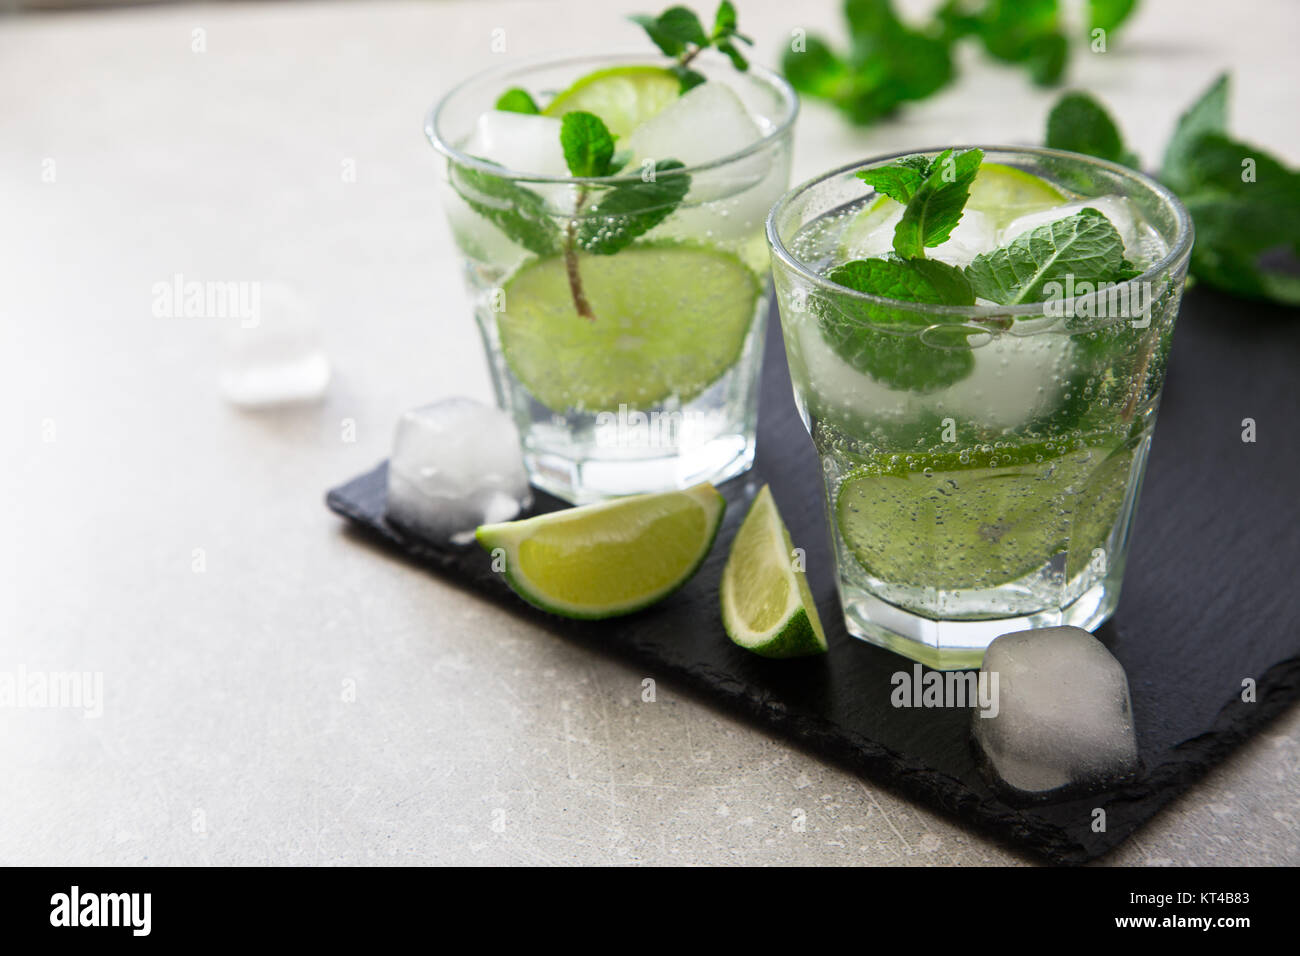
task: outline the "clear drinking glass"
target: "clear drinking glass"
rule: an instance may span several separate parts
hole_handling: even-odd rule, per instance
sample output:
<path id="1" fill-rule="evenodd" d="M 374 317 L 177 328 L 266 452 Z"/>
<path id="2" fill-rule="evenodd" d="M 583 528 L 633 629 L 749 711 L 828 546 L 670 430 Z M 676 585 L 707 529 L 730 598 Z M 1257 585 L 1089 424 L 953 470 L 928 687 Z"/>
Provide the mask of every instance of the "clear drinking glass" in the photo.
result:
<path id="1" fill-rule="evenodd" d="M 875 200 L 856 171 L 899 159 L 893 155 L 833 171 L 793 189 L 776 204 L 766 222 L 779 307 L 796 403 L 820 457 L 843 612 L 851 634 L 937 668 L 977 667 L 988 644 L 1001 633 L 1064 623 L 1094 630 L 1112 614 L 1118 601 L 1132 527 L 1192 242 L 1192 223 L 1178 199 L 1154 180 L 1121 166 L 1057 150 L 986 147 L 984 160 L 1042 177 L 1072 200 L 1115 196 L 1134 216 L 1130 254 L 1143 274 L 1109 289 L 1067 288 L 1054 302 L 1015 305 L 938 306 L 893 300 L 851 291 L 824 278 L 829 269 L 848 257 L 833 239 L 841 225 Z"/>
<path id="2" fill-rule="evenodd" d="M 724 480 L 748 470 L 754 456 L 757 389 L 770 287 L 763 226 L 769 207 L 787 189 L 796 96 L 783 79 L 757 66 L 742 74 L 726 63 L 692 63 L 712 83 L 726 84 L 752 119 L 759 135 L 718 160 L 661 172 L 641 161 L 611 177 L 587 179 L 510 170 L 475 157 L 469 146 L 479 118 L 507 88 L 521 87 L 545 99 L 596 70 L 663 66 L 663 60 L 632 56 L 581 56 L 510 66 L 480 74 L 453 90 L 432 110 L 425 128 L 431 142 L 445 157 L 442 198 L 457 244 L 464 255 L 467 282 L 500 405 L 515 416 L 532 484 L 574 503 Z M 654 227 L 612 254 L 593 254 L 586 240 L 616 233 L 634 217 L 656 212 L 640 198 L 626 213 L 600 209 L 618 187 L 649 180 L 686 190 L 684 200 Z M 706 114 L 669 135 L 719 141 Z"/>

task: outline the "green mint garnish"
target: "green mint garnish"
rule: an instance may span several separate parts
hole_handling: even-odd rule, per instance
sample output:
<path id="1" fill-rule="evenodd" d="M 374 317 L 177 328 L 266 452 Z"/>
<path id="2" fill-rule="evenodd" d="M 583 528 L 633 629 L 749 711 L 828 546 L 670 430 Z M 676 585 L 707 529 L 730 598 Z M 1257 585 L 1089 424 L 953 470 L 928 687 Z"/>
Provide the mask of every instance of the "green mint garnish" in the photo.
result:
<path id="1" fill-rule="evenodd" d="M 974 305 L 975 297 L 971 285 L 961 268 L 938 261 L 926 259 L 899 260 L 893 259 L 867 259 L 850 261 L 829 271 L 827 277 L 834 282 L 860 292 L 895 299 L 920 303 L 955 305 Z"/>
<path id="2" fill-rule="evenodd" d="M 1046 284 L 1053 282 L 1063 283 L 1071 275 L 1075 281 L 1114 282 L 1131 273 L 1131 266 L 1125 261 L 1123 241 L 1113 224 L 1097 209 L 1085 208 L 1077 214 L 1039 226 L 1018 237 L 1008 245 L 976 257 L 966 269 L 966 275 L 978 296 L 1003 305 L 1014 305 L 1041 300 Z"/>
<path id="3" fill-rule="evenodd" d="M 540 110 L 533 98 L 526 90 L 518 87 L 509 89 L 498 98 L 494 106 L 495 110 L 534 115 L 540 114 Z"/>
<path id="4" fill-rule="evenodd" d="M 1089 0 L 1089 33 L 1097 29 L 1101 29 L 1109 33 L 1119 27 L 1131 14 L 1137 6 L 1137 0 Z"/>
<path id="5" fill-rule="evenodd" d="M 654 177 L 637 182 L 623 183 L 606 188 L 589 208 L 589 215 L 580 222 L 577 235 L 583 249 L 594 254 L 609 255 L 619 251 L 666 219 L 684 199 L 690 187 L 690 176 L 683 174 L 659 176 L 683 168 L 683 164 L 673 159 L 655 163 Z"/>
<path id="6" fill-rule="evenodd" d="M 599 177 L 608 175 L 615 151 L 613 136 L 600 118 L 591 113 L 582 111 L 572 111 L 563 116 L 560 136 L 566 163 L 573 177 Z"/>
<path id="7" fill-rule="evenodd" d="M 452 162 L 449 166 L 449 178 L 454 189 L 476 213 L 492 222 L 510 239 L 536 255 L 543 256 L 556 252 L 560 244 L 560 230 L 546 209 L 544 200 L 538 194 L 503 177 Z"/>
<path id="8" fill-rule="evenodd" d="M 1139 164 L 1138 158 L 1125 148 L 1120 132 L 1108 113 L 1095 99 L 1082 92 L 1070 92 L 1061 97 L 1048 116 L 1046 143 L 1047 147 L 1081 153 L 1136 168 Z"/>
<path id="9" fill-rule="evenodd" d="M 690 176 L 673 173 L 685 166 L 676 160 L 662 160 L 653 165 L 653 176 L 647 171 L 640 180 L 601 186 L 586 184 L 579 186 L 575 202 L 575 218 L 570 220 L 564 232 L 562 245 L 573 302 L 578 314 L 590 320 L 596 319 L 584 292 L 578 255 L 579 251 L 600 255 L 613 255 L 666 219 L 684 199 L 690 187 Z M 564 115 L 561 122 L 561 143 L 568 168 L 574 177 L 595 178 L 614 175 L 628 160 L 627 153 L 616 153 L 613 136 L 600 118 L 589 112 L 573 111 Z M 661 179 L 659 173 L 669 173 Z"/>
<path id="10" fill-rule="evenodd" d="M 683 93 L 705 81 L 704 75 L 692 69 L 690 64 L 702 52 L 711 47 L 726 55 L 737 70 L 744 71 L 748 69 L 748 61 L 736 45 L 737 41 L 750 45 L 754 41 L 738 32 L 736 11 L 730 0 L 722 0 L 715 14 L 712 30 L 707 32 L 699 16 L 685 6 L 672 6 L 657 16 L 636 15 L 629 18 L 643 28 L 654 43 L 664 54 L 677 60 L 672 69 L 679 79 Z"/>
<path id="11" fill-rule="evenodd" d="M 881 193 L 905 205 L 929 174 L 930 160 L 918 155 L 903 158 L 889 165 L 860 171 L 855 175 Z"/>
<path id="12" fill-rule="evenodd" d="M 924 179 L 912 193 L 896 228 L 893 246 L 896 253 L 903 258 L 924 258 L 924 248 L 937 246 L 946 241 L 960 220 L 983 155 L 980 149 L 971 149 L 956 153 L 949 148 L 933 160 Z"/>
<path id="13" fill-rule="evenodd" d="M 1228 75 L 1222 73 L 1192 106 L 1181 116 L 1165 151 L 1161 172 L 1161 180 L 1177 192 L 1187 191 L 1195 179 L 1197 141 L 1206 134 L 1226 134 L 1227 123 Z"/>

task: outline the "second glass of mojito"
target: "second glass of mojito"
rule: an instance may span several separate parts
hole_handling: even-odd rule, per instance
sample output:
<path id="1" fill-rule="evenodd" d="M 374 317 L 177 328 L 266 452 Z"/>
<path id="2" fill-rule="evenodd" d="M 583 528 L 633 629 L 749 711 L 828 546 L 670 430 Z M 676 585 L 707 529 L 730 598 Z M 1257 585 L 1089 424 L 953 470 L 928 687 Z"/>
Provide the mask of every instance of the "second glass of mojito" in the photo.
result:
<path id="1" fill-rule="evenodd" d="M 513 65 L 477 76 L 446 95 L 429 117 L 425 132 L 446 159 L 443 197 L 456 241 L 464 256 L 468 285 L 501 406 L 514 414 L 532 484 L 574 503 L 720 481 L 746 471 L 753 459 L 757 387 L 768 298 L 768 258 L 762 231 L 768 209 L 788 187 L 791 131 L 798 104 L 788 83 L 758 66 L 740 72 L 720 57 L 693 61 L 691 87 L 652 56 L 588 56 Z"/>
<path id="2" fill-rule="evenodd" d="M 895 155 L 837 170 L 792 190 L 773 209 L 767 226 L 787 353 L 798 408 L 820 456 L 843 610 L 850 633 L 941 670 L 978 666 L 989 642 L 1006 632 L 1065 623 L 1094 630 L 1115 608 L 1193 237 L 1187 212 L 1169 191 L 1140 173 L 1074 153 L 989 147 Z"/>

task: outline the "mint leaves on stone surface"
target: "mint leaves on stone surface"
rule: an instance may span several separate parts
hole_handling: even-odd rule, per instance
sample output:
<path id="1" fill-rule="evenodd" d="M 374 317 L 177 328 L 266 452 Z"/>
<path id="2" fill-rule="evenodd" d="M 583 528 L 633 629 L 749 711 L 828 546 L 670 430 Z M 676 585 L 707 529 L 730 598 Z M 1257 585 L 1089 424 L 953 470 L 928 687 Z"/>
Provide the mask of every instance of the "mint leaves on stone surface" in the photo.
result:
<path id="1" fill-rule="evenodd" d="M 1234 295 L 1300 306 L 1300 171 L 1293 170 L 1263 150 L 1230 137 L 1227 131 L 1228 76 L 1221 74 L 1181 117 L 1164 153 L 1158 178 L 1182 199 L 1194 221 L 1196 235 L 1189 270 L 1198 281 Z M 1063 96 L 1048 116 L 1046 146 L 1074 150 L 1139 168 L 1138 158 L 1124 148 L 1118 130 L 1103 106 L 1082 93 Z M 1078 121 L 1083 111 L 1102 116 L 1104 120 Z"/>

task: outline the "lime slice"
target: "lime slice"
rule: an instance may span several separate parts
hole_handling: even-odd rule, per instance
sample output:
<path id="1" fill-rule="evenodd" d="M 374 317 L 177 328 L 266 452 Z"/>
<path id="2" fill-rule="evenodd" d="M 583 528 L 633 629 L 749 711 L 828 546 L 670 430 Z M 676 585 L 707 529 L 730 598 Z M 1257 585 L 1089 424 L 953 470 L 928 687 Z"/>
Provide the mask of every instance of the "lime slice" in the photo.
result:
<path id="1" fill-rule="evenodd" d="M 602 119 L 610 131 L 617 137 L 625 136 L 642 123 L 653 116 L 680 96 L 681 88 L 678 78 L 669 70 L 647 66 L 626 66 L 600 70 L 584 76 L 554 98 L 543 111 L 543 115 L 558 118 L 572 111 L 584 111 L 593 113 Z"/>
<path id="2" fill-rule="evenodd" d="M 980 212 L 989 217 L 995 229 L 1002 229 L 1021 216 L 1054 208 L 1068 201 L 1067 197 L 1056 187 L 1044 179 L 1020 169 L 996 163 L 982 163 L 970 190 L 970 197 L 965 208 Z"/>
<path id="3" fill-rule="evenodd" d="M 673 396 L 685 403 L 706 389 L 739 359 L 760 291 L 756 276 L 733 255 L 690 245 L 634 246 L 610 256 L 579 254 L 578 263 L 585 294 L 595 318 L 587 319 L 576 314 L 563 256 L 536 260 L 522 267 L 504 286 L 504 310 L 496 315 L 501 346 L 511 371 L 539 401 L 555 412 L 615 410 L 622 404 L 641 409 Z"/>
<path id="4" fill-rule="evenodd" d="M 827 643 L 804 572 L 793 567 L 793 544 L 766 484 L 755 499 L 733 542 L 721 583 L 721 604 L 724 627 L 733 642 L 763 657 L 787 658 L 827 652 Z"/>
<path id="5" fill-rule="evenodd" d="M 713 543 L 724 511 L 725 501 L 712 485 L 704 483 L 685 490 L 626 497 L 506 523 L 480 526 L 475 533 L 478 541 L 490 553 L 500 549 L 506 581 L 525 601 L 551 613 L 574 618 L 602 618 L 626 614 L 653 604 L 681 586 L 697 570 Z"/>
<path id="6" fill-rule="evenodd" d="M 956 453 L 911 456 L 907 465 L 900 464 L 898 456 L 885 456 L 852 472 L 840 485 L 835 504 L 837 525 L 846 546 L 869 574 L 896 586 L 951 590 L 995 587 L 1025 576 L 1066 550 L 1087 557 L 1109 532 L 1127 489 L 1127 470 L 1109 471 L 1106 447 L 1091 447 L 1044 455 L 1050 446 L 1039 444 L 969 457 L 962 463 Z"/>

